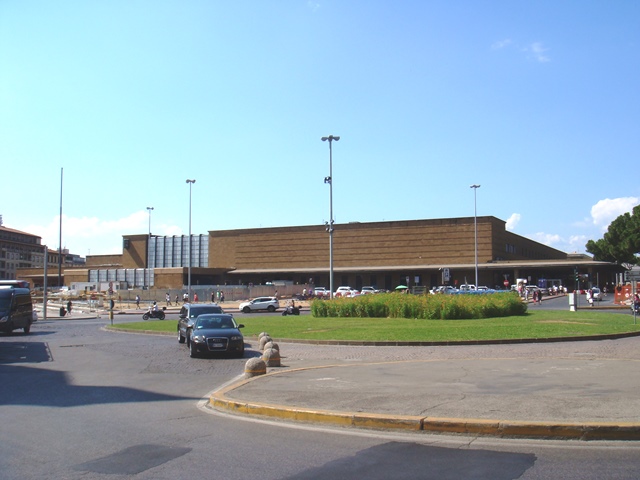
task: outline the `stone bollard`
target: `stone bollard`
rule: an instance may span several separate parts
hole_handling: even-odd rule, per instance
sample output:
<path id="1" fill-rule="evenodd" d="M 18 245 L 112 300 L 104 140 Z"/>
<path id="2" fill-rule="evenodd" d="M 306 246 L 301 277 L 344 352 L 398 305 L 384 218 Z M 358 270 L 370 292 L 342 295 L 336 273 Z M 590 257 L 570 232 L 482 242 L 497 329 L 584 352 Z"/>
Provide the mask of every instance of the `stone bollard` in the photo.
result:
<path id="1" fill-rule="evenodd" d="M 262 337 L 270 335 L 266 332 L 262 332 L 258 335 L 258 339 L 259 341 Z"/>
<path id="2" fill-rule="evenodd" d="M 246 362 L 244 371 L 245 373 L 245 377 L 248 378 L 260 375 L 266 374 L 266 365 L 265 361 L 261 358 L 254 357 L 250 359 Z"/>
<path id="3" fill-rule="evenodd" d="M 260 338 L 260 350 L 264 350 L 264 346 L 268 343 L 272 341 L 271 337 L 267 335 Z"/>
<path id="4" fill-rule="evenodd" d="M 269 341 L 271 342 L 266 343 L 264 347 L 264 350 L 271 348 L 279 351 L 279 346 L 278 344 L 273 342 L 274 341 Z"/>
<path id="5" fill-rule="evenodd" d="M 281 367 L 281 360 L 279 351 L 271 348 L 264 350 L 262 358 L 268 367 Z"/>

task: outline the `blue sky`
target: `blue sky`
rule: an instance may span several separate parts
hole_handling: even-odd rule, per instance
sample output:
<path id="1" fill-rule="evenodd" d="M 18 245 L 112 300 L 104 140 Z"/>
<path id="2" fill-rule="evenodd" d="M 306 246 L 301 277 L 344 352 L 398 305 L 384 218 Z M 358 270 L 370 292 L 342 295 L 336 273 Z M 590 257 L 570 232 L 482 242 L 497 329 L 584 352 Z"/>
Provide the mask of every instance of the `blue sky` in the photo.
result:
<path id="1" fill-rule="evenodd" d="M 227 1 L 45 1 L 3 0 L 0 4 L 0 155 L 3 183 L 0 213 L 5 226 L 37 234 L 52 248 L 58 248 L 60 173 L 64 167 L 62 245 L 81 255 L 121 252 L 121 235 L 147 233 L 151 205 L 151 233 L 165 235 L 188 233 L 189 187 L 185 179 L 197 179 L 192 188 L 192 233 L 244 228 L 323 224 L 329 218 L 329 187 L 322 181 L 329 172 L 329 148 L 322 135 L 339 135 L 342 140 L 333 144 L 333 204 L 336 223 L 474 216 L 473 184 L 477 184 L 477 214 L 503 218 L 511 231 L 568 252 L 583 252 L 587 240 L 600 238 L 611 220 L 640 203 L 639 159 L 640 143 L 640 2 L 633 1 L 374 1 L 241 0 Z"/>

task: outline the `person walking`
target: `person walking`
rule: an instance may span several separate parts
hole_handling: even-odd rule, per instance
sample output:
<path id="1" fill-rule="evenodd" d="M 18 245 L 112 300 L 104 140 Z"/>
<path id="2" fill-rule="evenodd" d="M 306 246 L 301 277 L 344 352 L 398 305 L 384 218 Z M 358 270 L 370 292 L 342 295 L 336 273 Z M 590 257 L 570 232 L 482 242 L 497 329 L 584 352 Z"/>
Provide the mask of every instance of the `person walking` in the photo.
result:
<path id="1" fill-rule="evenodd" d="M 67 309 L 68 315 L 71 315 L 72 309 L 72 301 L 70 300 L 68 300 L 67 305 Z"/>
<path id="2" fill-rule="evenodd" d="M 171 303 L 170 294 L 167 292 L 165 296 L 165 298 L 167 306 L 171 306 Z"/>
<path id="3" fill-rule="evenodd" d="M 140 296 L 138 295 L 136 295 L 135 299 L 136 305 L 136 309 L 139 309 L 140 307 Z"/>

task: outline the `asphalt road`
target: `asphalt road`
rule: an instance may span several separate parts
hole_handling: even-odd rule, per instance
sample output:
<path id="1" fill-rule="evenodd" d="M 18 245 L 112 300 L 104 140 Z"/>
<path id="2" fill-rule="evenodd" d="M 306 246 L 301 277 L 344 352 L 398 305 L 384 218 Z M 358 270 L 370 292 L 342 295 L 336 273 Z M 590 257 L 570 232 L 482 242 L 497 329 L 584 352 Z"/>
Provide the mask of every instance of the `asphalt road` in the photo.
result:
<path id="1" fill-rule="evenodd" d="M 271 479 L 467 479 L 638 479 L 640 443 L 518 441 L 314 428 L 251 420 L 217 414 L 201 406 L 207 393 L 242 374 L 246 359 L 190 359 L 186 348 L 173 337 L 105 332 L 100 328 L 106 320 L 40 321 L 29 334 L 0 335 L 0 479 L 172 479 L 180 478 Z M 352 355 L 345 347 L 304 346 L 299 355 L 308 359 Z M 427 351 L 432 355 L 434 348 L 387 349 L 385 355 L 416 357 Z M 259 354 L 249 345 L 246 357 Z"/>

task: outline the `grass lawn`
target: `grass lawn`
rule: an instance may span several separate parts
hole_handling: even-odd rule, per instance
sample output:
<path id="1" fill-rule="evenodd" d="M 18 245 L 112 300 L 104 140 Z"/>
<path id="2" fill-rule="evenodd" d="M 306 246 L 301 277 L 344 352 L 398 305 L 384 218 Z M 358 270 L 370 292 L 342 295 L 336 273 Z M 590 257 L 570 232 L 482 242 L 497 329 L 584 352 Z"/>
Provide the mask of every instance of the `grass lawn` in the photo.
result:
<path id="1" fill-rule="evenodd" d="M 245 337 L 257 336 L 261 331 L 266 331 L 275 339 L 366 341 L 440 342 L 453 341 L 553 338 L 636 332 L 640 332 L 640 324 L 634 325 L 632 315 L 580 310 L 576 312 L 560 311 L 529 311 L 525 316 L 519 316 L 472 320 L 429 320 L 362 318 L 315 318 L 308 315 L 300 316 L 285 316 L 236 315 L 236 321 L 245 325 L 242 331 Z M 108 328 L 176 333 L 177 321 L 165 320 L 120 324 Z"/>

